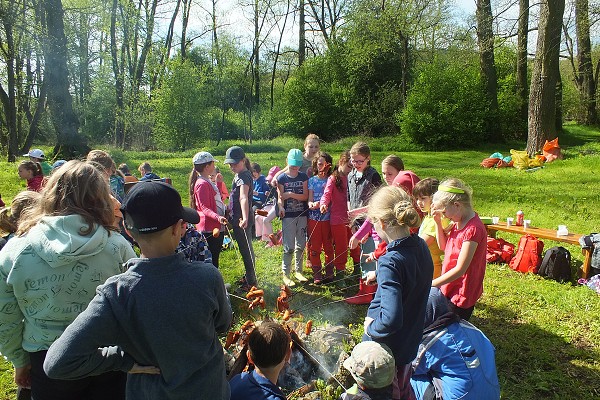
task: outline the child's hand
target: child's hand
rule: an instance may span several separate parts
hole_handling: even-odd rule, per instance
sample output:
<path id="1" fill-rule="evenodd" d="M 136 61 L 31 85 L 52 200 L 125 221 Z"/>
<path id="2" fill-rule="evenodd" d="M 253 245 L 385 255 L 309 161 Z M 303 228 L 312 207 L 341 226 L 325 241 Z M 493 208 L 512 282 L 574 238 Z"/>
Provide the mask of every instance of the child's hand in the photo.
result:
<path id="1" fill-rule="evenodd" d="M 133 367 L 128 372 L 128 373 L 133 374 L 160 374 L 161 372 L 159 368 L 152 366 L 142 366 L 136 363 L 134 363 Z"/>
<path id="2" fill-rule="evenodd" d="M 323 204 L 321 205 L 320 206 L 320 211 L 323 215 L 324 214 L 328 211 L 328 209 L 327 205 Z"/>
<path id="3" fill-rule="evenodd" d="M 220 216 L 222 217 L 219 217 L 219 223 L 223 225 L 227 225 L 228 221 L 224 216 Z"/>
<path id="4" fill-rule="evenodd" d="M 444 208 L 438 205 L 434 204 L 432 204 L 431 209 L 430 211 L 433 218 L 436 223 L 441 223 L 443 216 L 443 210 Z"/>
<path id="5" fill-rule="evenodd" d="M 368 285 L 373 285 L 377 284 L 377 280 L 376 273 L 375 271 L 369 271 L 366 276 L 365 279 L 365 283 Z M 371 253 L 372 256 L 375 253 Z M 368 258 L 367 261 L 368 263 Z"/>
<path id="6" fill-rule="evenodd" d="M 365 262 L 367 263 L 371 262 L 376 261 L 375 254 L 376 253 L 372 252 L 364 255 L 366 256 Z"/>
<path id="7" fill-rule="evenodd" d="M 318 202 L 309 202 L 308 205 L 309 209 L 315 210 L 313 209 L 318 209 L 320 205 L 320 202 L 316 201 Z"/>
<path id="8" fill-rule="evenodd" d="M 282 193 L 280 197 L 281 197 L 282 200 L 286 200 L 290 198 L 291 198 L 291 194 L 293 193 L 289 192 L 285 192 L 283 193 Z"/>
<path id="9" fill-rule="evenodd" d="M 279 216 L 280 218 L 284 218 L 285 214 L 285 210 L 284 209 L 280 204 L 279 209 Z"/>
<path id="10" fill-rule="evenodd" d="M 349 242 L 349 248 L 351 249 L 355 249 L 359 245 L 359 241 L 356 237 L 352 236 Z"/>
<path id="11" fill-rule="evenodd" d="M 364 324 L 364 332 L 367 336 L 368 335 L 367 331 L 369 326 L 373 321 L 374 319 L 370 317 L 365 317 Z"/>
<path id="12" fill-rule="evenodd" d="M 248 222 L 247 218 L 243 218 L 242 216 L 239 221 L 239 227 L 243 229 L 244 229 L 248 226 Z"/>

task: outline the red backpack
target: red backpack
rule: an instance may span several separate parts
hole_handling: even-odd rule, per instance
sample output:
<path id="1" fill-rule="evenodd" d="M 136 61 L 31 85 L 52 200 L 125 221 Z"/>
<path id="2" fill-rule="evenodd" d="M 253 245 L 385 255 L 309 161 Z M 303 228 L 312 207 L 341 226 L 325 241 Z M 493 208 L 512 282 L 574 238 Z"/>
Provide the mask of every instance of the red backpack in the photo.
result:
<path id="1" fill-rule="evenodd" d="M 487 236 L 487 250 L 486 259 L 487 263 L 509 263 L 514 254 L 514 245 L 500 238 L 494 238 Z"/>
<path id="2" fill-rule="evenodd" d="M 544 243 L 532 235 L 528 234 L 522 236 L 519 242 L 517 253 L 511 260 L 509 265 L 513 270 L 525 273 L 529 272 L 532 273 L 537 274 L 539 268 L 542 260 L 542 254 Z"/>

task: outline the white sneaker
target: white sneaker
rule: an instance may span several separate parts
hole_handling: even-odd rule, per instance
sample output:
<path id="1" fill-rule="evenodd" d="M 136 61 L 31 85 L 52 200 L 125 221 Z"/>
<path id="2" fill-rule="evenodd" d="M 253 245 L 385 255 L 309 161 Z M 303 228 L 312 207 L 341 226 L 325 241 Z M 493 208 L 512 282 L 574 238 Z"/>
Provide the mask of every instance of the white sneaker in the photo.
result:
<path id="1" fill-rule="evenodd" d="M 284 274 L 283 277 L 283 281 L 286 286 L 291 287 L 295 286 L 295 282 L 288 277 L 288 276 Z"/>
<path id="2" fill-rule="evenodd" d="M 308 281 L 308 279 L 300 272 L 295 272 L 295 278 L 299 281 L 297 282 L 303 283 Z"/>

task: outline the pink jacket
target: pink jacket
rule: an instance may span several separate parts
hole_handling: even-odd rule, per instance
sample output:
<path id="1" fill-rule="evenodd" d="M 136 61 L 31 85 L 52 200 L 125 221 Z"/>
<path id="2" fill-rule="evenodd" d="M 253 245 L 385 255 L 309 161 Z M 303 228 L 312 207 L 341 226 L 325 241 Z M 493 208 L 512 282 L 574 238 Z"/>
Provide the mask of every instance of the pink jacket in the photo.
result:
<path id="1" fill-rule="evenodd" d="M 335 184 L 335 176 L 330 176 L 326 184 L 323 195 L 319 204 L 328 206 L 330 213 L 330 225 L 344 225 L 348 224 L 348 185 L 346 176 L 341 176 L 342 182 L 342 187 L 339 191 Z"/>
<path id="2" fill-rule="evenodd" d="M 194 196 L 196 204 L 196 208 L 200 217 L 200 222 L 196 225 L 196 229 L 200 232 L 212 232 L 215 227 L 221 229 L 221 225 L 218 220 L 219 216 L 216 211 L 217 209 L 215 197 L 216 193 L 212 184 L 199 176 L 194 185 Z"/>

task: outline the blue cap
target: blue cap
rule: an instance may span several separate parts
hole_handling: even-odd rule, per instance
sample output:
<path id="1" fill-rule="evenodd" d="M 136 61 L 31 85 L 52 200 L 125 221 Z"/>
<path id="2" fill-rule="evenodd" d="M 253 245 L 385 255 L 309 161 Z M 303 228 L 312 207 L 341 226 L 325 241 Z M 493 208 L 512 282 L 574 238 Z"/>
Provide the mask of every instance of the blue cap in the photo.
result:
<path id="1" fill-rule="evenodd" d="M 303 163 L 303 155 L 300 149 L 291 149 L 288 153 L 287 159 L 288 165 L 300 167 Z"/>

